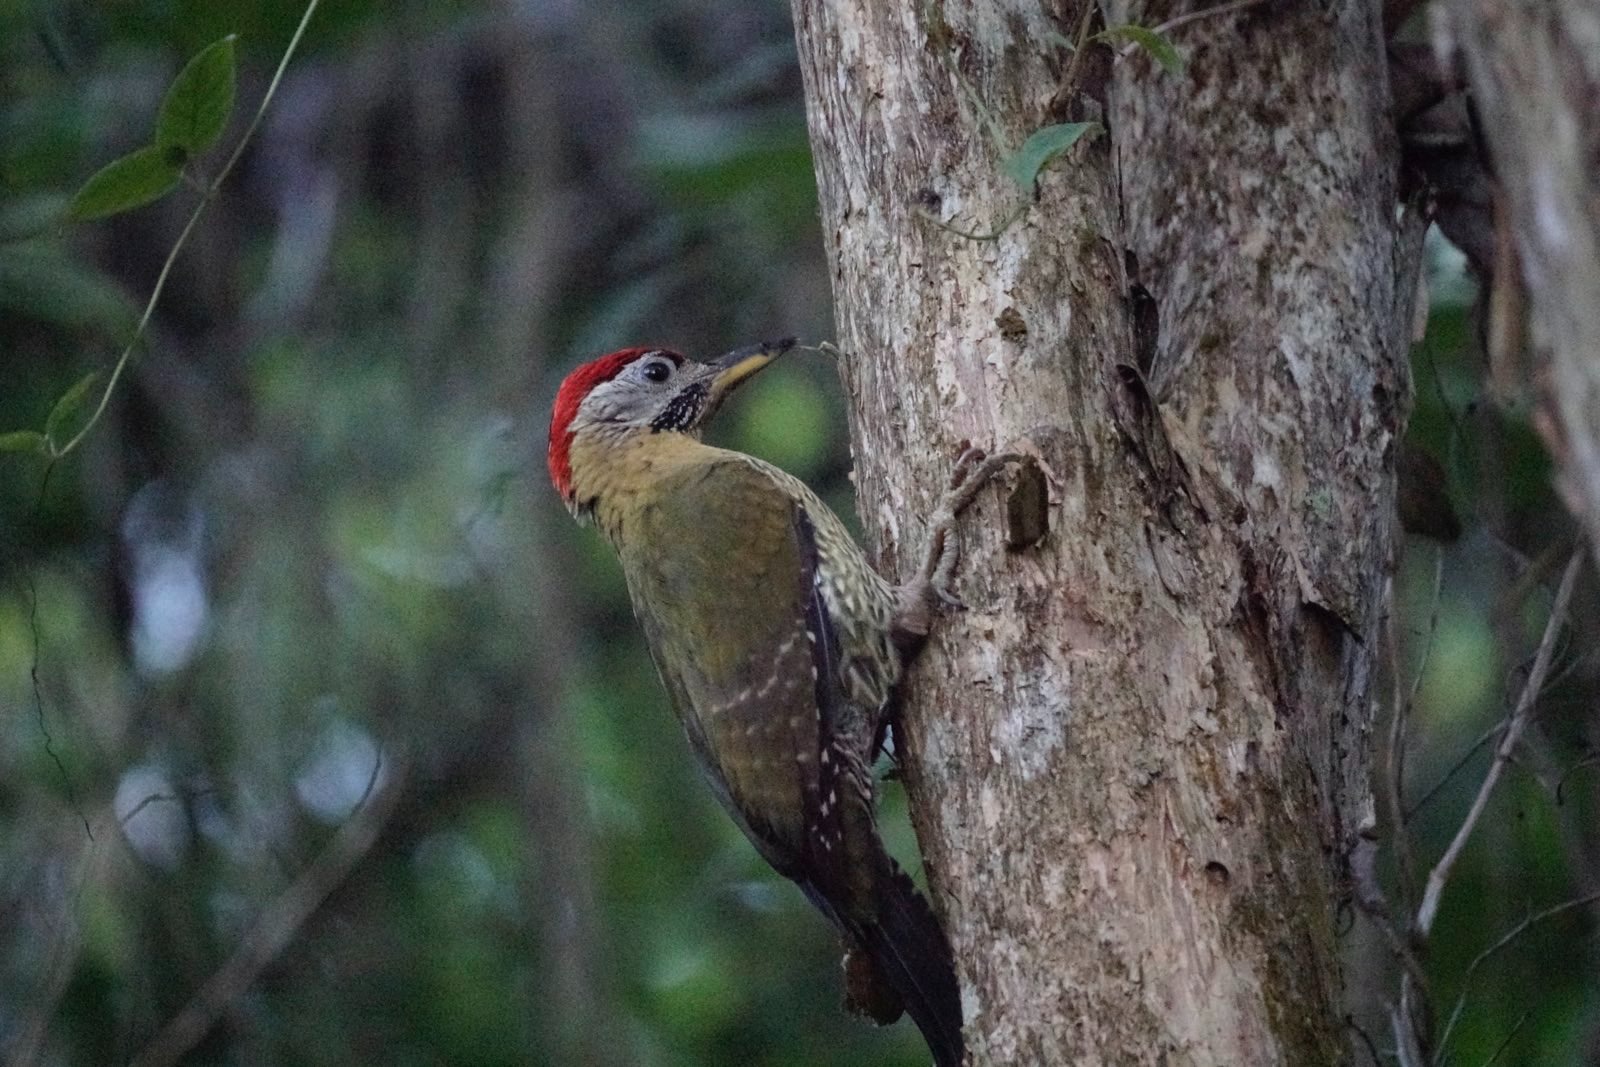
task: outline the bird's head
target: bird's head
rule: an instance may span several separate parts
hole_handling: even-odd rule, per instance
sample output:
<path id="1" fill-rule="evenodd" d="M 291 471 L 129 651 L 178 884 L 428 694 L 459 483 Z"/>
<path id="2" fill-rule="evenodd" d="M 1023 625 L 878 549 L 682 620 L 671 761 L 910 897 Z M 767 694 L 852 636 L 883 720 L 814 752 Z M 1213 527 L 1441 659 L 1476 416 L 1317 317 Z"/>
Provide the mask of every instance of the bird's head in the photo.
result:
<path id="1" fill-rule="evenodd" d="M 572 462 L 573 443 L 587 437 L 620 439 L 630 434 L 673 432 L 695 435 L 735 387 L 794 345 L 793 339 L 744 347 L 709 362 L 694 361 L 668 349 L 643 347 L 620 350 L 579 366 L 564 379 L 555 399 L 549 433 L 547 460 L 553 485 L 570 507 L 575 503 Z"/>

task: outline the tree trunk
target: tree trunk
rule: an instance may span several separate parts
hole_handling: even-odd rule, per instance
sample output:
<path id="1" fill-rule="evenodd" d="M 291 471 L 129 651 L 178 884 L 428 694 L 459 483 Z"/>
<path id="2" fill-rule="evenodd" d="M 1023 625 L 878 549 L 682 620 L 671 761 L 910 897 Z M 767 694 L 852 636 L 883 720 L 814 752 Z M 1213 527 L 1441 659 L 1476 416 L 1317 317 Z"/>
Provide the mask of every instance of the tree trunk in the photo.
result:
<path id="1" fill-rule="evenodd" d="M 1393 546 L 1393 459 L 1408 407 L 1407 345 L 1421 224 L 1395 221 L 1394 158 L 1380 22 L 1376 3 L 1273 3 L 1200 17 L 1170 30 L 1188 65 L 1169 75 L 1145 51 L 1068 46 L 1088 16 L 1073 2 L 1052 13 L 1024 0 L 894 3 L 883 0 L 793 0 L 851 419 L 861 517 L 887 574 L 908 573 L 961 440 L 1036 452 L 1049 485 L 1049 535 L 1027 547 L 1025 490 L 988 491 L 963 522 L 967 552 L 958 584 L 970 610 L 944 619 L 913 674 L 905 706 L 905 774 L 931 883 L 958 958 L 973 1063 L 1320 1064 L 1344 1058 L 1336 919 L 1347 847 L 1368 813 L 1367 765 L 1375 664 Z M 1043 126 L 1097 118 L 1105 126 L 1042 171 L 1031 196 L 1004 169 L 1006 154 Z M 1185 9 L 1157 4 L 1108 10 L 1107 21 L 1155 26 Z"/>
<path id="2" fill-rule="evenodd" d="M 1559 487 L 1600 561 L 1600 168 L 1600 8 L 1588 0 L 1457 0 L 1452 4 L 1453 24 L 1502 193 L 1503 225 L 1509 225 L 1520 283 L 1528 295 L 1541 414 L 1540 427 L 1560 470 Z"/>

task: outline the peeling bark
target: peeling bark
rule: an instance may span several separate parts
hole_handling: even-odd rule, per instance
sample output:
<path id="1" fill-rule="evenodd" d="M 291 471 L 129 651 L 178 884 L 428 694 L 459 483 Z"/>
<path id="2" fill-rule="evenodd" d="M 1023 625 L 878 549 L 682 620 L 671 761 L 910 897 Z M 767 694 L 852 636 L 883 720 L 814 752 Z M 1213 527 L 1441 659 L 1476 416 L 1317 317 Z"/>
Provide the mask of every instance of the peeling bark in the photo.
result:
<path id="1" fill-rule="evenodd" d="M 1050 479 L 1050 534 L 1030 548 L 1006 548 L 1006 489 L 988 491 L 963 524 L 968 552 L 959 584 L 970 610 L 944 619 L 914 672 L 905 710 L 906 775 L 929 876 L 958 956 L 973 1063 L 1322 1064 L 1345 1058 L 1335 921 L 1348 842 L 1368 812 L 1367 762 L 1376 651 L 1393 545 L 1393 459 L 1410 399 L 1406 355 L 1421 225 L 1395 222 L 1394 157 L 1377 3 L 1275 3 L 1187 22 L 1172 35 L 1189 60 L 1183 75 L 1167 75 L 1144 53 L 1060 47 L 1079 33 L 1083 8 L 991 0 L 961 4 L 794 0 L 848 397 L 862 519 L 887 574 L 908 573 L 960 441 L 1034 450 Z M 1025 195 L 1001 167 L 1004 154 L 1044 125 L 1096 117 L 1106 128 L 1040 172 L 1036 196 Z M 1108 5 L 1107 21 L 1159 25 L 1182 7 Z"/>
<path id="2" fill-rule="evenodd" d="M 1540 427 L 1561 472 L 1559 484 L 1567 504 L 1586 531 L 1600 563 L 1600 104 L 1600 8 L 1588 0 L 1453 0 L 1451 18 L 1501 189 L 1522 286 L 1531 305 L 1531 331 L 1542 415 Z"/>

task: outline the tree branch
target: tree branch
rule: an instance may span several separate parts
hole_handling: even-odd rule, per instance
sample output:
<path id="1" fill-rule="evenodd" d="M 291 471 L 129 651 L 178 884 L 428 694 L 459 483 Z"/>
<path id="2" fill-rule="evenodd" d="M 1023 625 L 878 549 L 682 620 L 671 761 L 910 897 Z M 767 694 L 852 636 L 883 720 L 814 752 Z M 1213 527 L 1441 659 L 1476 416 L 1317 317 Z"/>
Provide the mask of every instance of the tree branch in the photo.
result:
<path id="1" fill-rule="evenodd" d="M 1423 899 L 1414 921 L 1414 932 L 1425 939 L 1436 917 L 1441 896 L 1453 870 L 1531 718 L 1532 709 L 1543 687 L 1549 668 L 1557 636 L 1560 632 L 1583 557 L 1581 545 L 1573 554 L 1562 577 L 1534 662 L 1515 707 L 1510 716 L 1490 767 L 1470 809 L 1450 844 L 1430 873 Z"/>
<path id="2" fill-rule="evenodd" d="M 1563 913 L 1600 902 L 1600 890 L 1566 901 L 1525 918 L 1475 957 L 1463 973 L 1461 990 L 1440 1040 L 1435 1062 L 1443 1064 L 1448 1042 L 1464 1009 L 1471 985 L 1479 968 L 1487 959 L 1507 946 L 1533 926 Z"/>
<path id="3" fill-rule="evenodd" d="M 388 779 L 373 791 L 385 762 L 380 755 L 368 784 L 368 795 L 303 873 L 265 908 L 227 961 L 200 987 L 186 1006 L 172 1018 L 132 1061 L 131 1067 L 163 1067 L 174 1064 L 199 1043 L 227 1008 L 285 948 L 336 887 L 346 879 L 372 847 L 394 809 L 408 777 L 409 761 L 404 757 L 390 761 Z"/>

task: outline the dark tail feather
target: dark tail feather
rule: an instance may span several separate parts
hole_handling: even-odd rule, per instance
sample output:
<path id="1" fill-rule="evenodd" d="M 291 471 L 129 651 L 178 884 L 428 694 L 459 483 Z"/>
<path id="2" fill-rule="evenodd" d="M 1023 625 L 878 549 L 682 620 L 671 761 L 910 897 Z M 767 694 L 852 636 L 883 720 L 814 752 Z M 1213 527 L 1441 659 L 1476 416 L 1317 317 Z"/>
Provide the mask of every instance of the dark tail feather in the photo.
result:
<path id="1" fill-rule="evenodd" d="M 893 987 L 926 1040 L 937 1067 L 961 1067 L 964 1053 L 960 996 L 949 945 L 927 900 L 918 891 L 909 876 L 890 860 L 876 892 L 877 922 L 867 924 L 856 935 L 881 977 Z"/>

